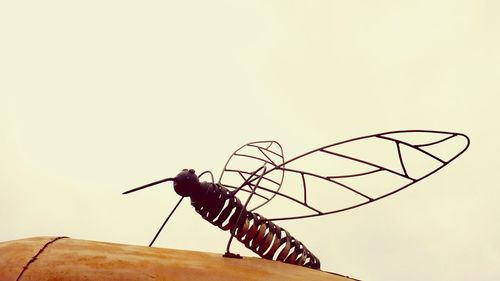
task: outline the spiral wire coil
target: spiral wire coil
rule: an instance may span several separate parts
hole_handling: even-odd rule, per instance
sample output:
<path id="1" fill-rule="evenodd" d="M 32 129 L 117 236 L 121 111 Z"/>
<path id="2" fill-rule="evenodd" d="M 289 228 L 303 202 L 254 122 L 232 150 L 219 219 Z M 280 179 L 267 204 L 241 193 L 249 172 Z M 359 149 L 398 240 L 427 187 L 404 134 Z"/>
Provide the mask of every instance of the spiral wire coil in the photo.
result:
<path id="1" fill-rule="evenodd" d="M 238 240 L 251 250 L 263 258 L 307 267 L 315 269 L 320 269 L 320 262 L 318 258 L 308 250 L 306 246 L 289 234 L 289 232 L 258 214 L 247 211 L 239 199 L 223 186 L 219 184 L 208 183 L 204 182 L 207 193 L 191 197 L 191 204 L 200 215 L 206 220 L 222 229 L 231 231 Z"/>

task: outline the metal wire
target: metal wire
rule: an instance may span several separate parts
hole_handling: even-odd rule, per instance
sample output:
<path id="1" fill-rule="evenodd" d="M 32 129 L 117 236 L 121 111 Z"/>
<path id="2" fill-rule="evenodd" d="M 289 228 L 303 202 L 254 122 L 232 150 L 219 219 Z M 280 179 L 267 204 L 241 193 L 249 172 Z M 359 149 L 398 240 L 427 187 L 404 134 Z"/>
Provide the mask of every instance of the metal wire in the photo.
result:
<path id="1" fill-rule="evenodd" d="M 255 186 L 255 195 L 265 197 L 263 194 L 274 194 L 263 203 L 268 204 L 275 196 L 279 196 L 303 207 L 314 213 L 303 215 L 271 218 L 267 221 L 289 220 L 307 218 L 337 213 L 360 207 L 387 197 L 400 191 L 428 177 L 447 165 L 467 150 L 471 142 L 466 135 L 461 133 L 427 130 L 399 130 L 359 137 L 335 143 L 312 150 L 281 163 L 272 163 L 262 176 L 265 180 L 269 174 L 280 170 L 285 174 L 298 174 L 302 179 L 300 183 L 303 194 L 303 198 L 292 197 L 280 191 L 282 182 L 279 182 L 279 188 L 275 190 L 255 184 L 256 178 L 251 179 L 248 183 L 249 187 Z M 344 144 L 366 141 L 370 139 L 376 139 L 392 143 L 398 156 L 402 173 L 382 165 L 349 155 L 336 152 L 332 150 Z M 333 184 L 357 195 L 360 199 L 359 203 L 335 209 L 323 210 L 315 206 L 314 202 L 307 202 L 308 182 L 310 178 L 320 179 Z M 299 159 L 318 156 L 325 155 L 361 164 L 367 167 L 368 172 L 339 175 L 324 175 L 304 170 L 287 168 L 286 166 Z M 393 177 L 407 179 L 408 183 L 400 186 L 396 186 L 389 192 L 376 197 L 372 197 L 362 192 L 355 187 L 339 181 L 338 179 L 359 177 L 382 172 L 390 173 Z M 418 178 L 414 178 L 408 174 L 407 169 L 401 150 L 402 145 L 437 161 L 440 165 L 428 173 Z M 450 159 L 446 161 L 422 148 L 444 142 L 461 136 L 466 141 L 465 146 Z M 259 154 L 264 153 L 262 147 L 259 153 L 255 155 L 244 154 L 239 152 L 243 147 L 270 143 L 270 140 L 260 142 L 254 142 L 244 145 L 233 153 L 224 167 L 222 174 L 235 171 L 241 174 L 248 173 L 244 168 L 229 168 L 229 162 L 235 157 L 245 157 L 251 159 L 259 159 L 264 163 L 269 164 L 269 159 Z M 420 133 L 443 137 L 433 142 L 414 144 L 400 139 L 394 136 L 408 134 L 422 134 Z M 228 188 L 237 188 L 224 182 L 221 174 L 220 183 Z M 250 210 L 254 211 L 264 204 Z"/>
<path id="2" fill-rule="evenodd" d="M 196 187 L 191 181 L 189 188 L 191 203 L 197 212 L 206 220 L 220 228 L 232 234 L 227 247 L 228 255 L 230 242 L 234 237 L 248 248 L 263 258 L 319 269 L 320 260 L 287 231 L 272 221 L 298 219 L 331 214 L 353 209 L 380 200 L 404 189 L 435 173 L 462 154 L 469 147 L 470 141 L 466 134 L 425 130 L 399 130 L 355 138 L 314 149 L 285 162 L 281 145 L 274 141 L 261 141 L 248 143 L 234 152 L 225 164 L 218 183 L 214 183 L 213 176 L 210 171 L 201 172 L 200 177 L 206 173 L 211 175 L 212 182 L 200 182 L 195 177 Z M 372 162 L 347 154 L 343 154 L 333 150 L 337 147 L 350 142 L 364 141 L 369 139 L 376 139 L 392 144 L 397 154 L 402 172 L 386 167 L 382 164 Z M 320 179 L 353 193 L 363 200 L 362 202 L 338 209 L 323 210 L 308 201 L 308 181 L 311 177 Z M 332 175 L 325 175 L 301 169 L 292 169 L 285 166 L 299 159 L 306 158 L 312 155 L 328 156 L 364 165 L 367 171 Z M 392 176 L 402 178 L 410 182 L 401 186 L 396 186 L 388 192 L 377 197 L 372 197 L 362 192 L 355 187 L 339 181 L 345 178 L 357 178 L 382 172 L 386 172 Z M 279 196 L 303 207 L 313 214 L 268 219 L 254 211 L 271 201 L 275 196 Z M 441 164 L 421 177 L 413 177 L 409 172 L 401 148 L 403 146 L 437 161 Z M 465 147 L 448 160 L 442 159 L 425 149 L 457 137 L 463 137 L 466 142 Z M 299 184 L 304 196 L 291 196 L 280 192 L 285 173 L 300 175 Z M 396 138 L 396 134 L 413 134 L 427 133 L 443 137 L 435 141 L 417 144 Z M 171 180 L 180 185 L 187 179 L 176 181 L 182 173 L 175 178 L 168 178 L 124 192 L 124 194 L 136 191 L 158 183 Z M 230 167 L 235 159 L 250 159 L 255 167 Z M 240 176 L 243 183 L 227 184 L 223 175 L 232 173 Z M 264 203 L 248 210 L 247 206 L 254 195 L 264 199 Z M 239 191 L 250 193 L 244 205 L 236 196 Z M 160 228 L 150 245 L 151 246 L 172 214 L 184 197 L 183 196 Z M 272 188 L 262 185 L 260 181 L 266 181 Z M 272 178 L 271 175 L 279 175 L 279 179 Z M 254 152 L 243 152 L 247 148 Z"/>
<path id="3" fill-rule="evenodd" d="M 320 261 L 314 254 L 309 251 L 305 245 L 289 234 L 289 232 L 272 222 L 266 220 L 266 218 L 256 213 L 248 211 L 237 197 L 233 196 L 231 191 L 221 185 L 203 182 L 205 183 L 200 183 L 209 191 L 202 196 L 196 197 L 191 197 L 193 206 L 198 213 L 206 220 L 224 230 L 234 233 L 234 237 L 248 248 L 263 258 L 318 269 L 320 268 Z"/>
<path id="4" fill-rule="evenodd" d="M 185 197 L 181 197 L 180 199 L 172 210 L 163 223 L 148 246 L 150 247 L 152 246 L 159 235 L 170 218 L 176 210 L 177 208 Z"/>

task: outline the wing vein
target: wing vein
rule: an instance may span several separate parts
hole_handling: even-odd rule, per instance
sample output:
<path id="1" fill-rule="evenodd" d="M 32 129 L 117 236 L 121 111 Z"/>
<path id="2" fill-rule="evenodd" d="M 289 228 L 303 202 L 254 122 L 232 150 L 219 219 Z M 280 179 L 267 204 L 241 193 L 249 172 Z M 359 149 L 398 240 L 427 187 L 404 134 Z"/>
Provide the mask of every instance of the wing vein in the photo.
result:
<path id="1" fill-rule="evenodd" d="M 275 166 L 276 166 L 275 162 L 264 152 L 262 148 L 258 147 L 260 148 L 258 148 L 261 153 Z"/>
<path id="2" fill-rule="evenodd" d="M 411 178 L 408 175 L 402 156 L 400 146 L 400 142 L 396 141 L 397 150 L 400 163 L 406 177 Z"/>
<path id="3" fill-rule="evenodd" d="M 267 148 L 264 148 L 256 145 L 248 144 L 248 146 L 255 147 L 269 152 L 274 154 L 279 157 L 283 158 L 283 156 L 278 153 L 275 152 Z"/>
<path id="4" fill-rule="evenodd" d="M 288 199 L 297 203 L 319 214 L 320 214 L 324 213 L 320 211 L 315 208 L 311 207 L 311 206 L 300 201 L 292 197 L 282 193 L 274 191 L 264 187 L 260 187 L 260 189 L 270 192 Z M 243 190 L 246 192 L 250 193 L 251 191 L 240 189 Z M 249 210 L 253 212 L 256 208 Z M 233 186 L 232 186 L 228 186 L 232 188 L 237 188 Z M 252 185 L 256 186 L 253 184 L 252 184 Z"/>
<path id="5" fill-rule="evenodd" d="M 240 170 L 226 169 L 225 172 L 231 172 L 240 173 L 241 176 L 241 173 L 248 175 L 253 174 L 245 171 Z M 273 183 L 277 185 L 279 185 L 281 184 L 277 182 L 272 179 L 271 179 L 267 177 L 263 176 L 263 180 L 264 179 Z M 245 177 L 244 179 L 246 180 Z"/>
<path id="6" fill-rule="evenodd" d="M 354 174 L 338 176 L 331 176 L 327 177 L 328 179 L 343 178 L 354 177 L 366 175 L 382 171 L 383 170 L 379 168 L 368 172 Z"/>
<path id="7" fill-rule="evenodd" d="M 233 154 L 236 156 L 251 158 L 262 161 L 269 164 L 274 165 L 274 164 L 264 159 L 256 157 L 251 155 L 236 153 Z"/>
<path id="8" fill-rule="evenodd" d="M 240 188 L 238 187 L 227 184 L 221 184 L 224 186 L 228 188 L 236 189 Z M 255 195 L 264 199 L 269 200 L 269 198 L 265 196 L 258 193 L 254 193 Z M 248 190 L 242 188 L 242 189 L 238 190 L 240 191 L 250 193 L 252 193 L 252 191 Z"/>
<path id="9" fill-rule="evenodd" d="M 337 156 L 352 160 L 358 162 L 371 166 L 378 168 L 382 170 L 385 170 L 392 173 L 406 178 L 410 179 L 412 179 L 402 174 L 398 172 L 369 162 L 352 157 L 345 155 L 321 149 L 320 151 L 331 154 Z"/>
<path id="10" fill-rule="evenodd" d="M 301 176 L 303 185 L 304 199 L 304 203 L 307 204 L 307 195 L 306 184 L 305 177 L 303 173 L 301 173 Z"/>
<path id="11" fill-rule="evenodd" d="M 344 184 L 334 180 L 315 174 L 303 171 L 294 170 L 294 169 L 283 168 L 279 167 L 278 169 L 280 169 L 284 171 L 294 172 L 295 173 L 299 173 L 303 175 L 307 175 L 319 178 L 327 181 L 332 182 L 346 189 L 368 199 L 369 200 L 373 200 L 372 198 L 348 186 Z"/>
<path id="12" fill-rule="evenodd" d="M 416 147 L 421 147 L 428 146 L 440 143 L 450 139 L 458 135 L 456 134 L 454 134 L 450 136 L 440 140 L 428 143 L 416 145 Z"/>
<path id="13" fill-rule="evenodd" d="M 383 136 L 377 136 L 377 137 L 395 142 L 399 142 L 415 149 L 429 156 L 442 163 L 442 164 L 446 164 L 449 163 L 445 161 L 430 153 L 416 146 L 403 141 L 400 141 L 389 137 Z"/>

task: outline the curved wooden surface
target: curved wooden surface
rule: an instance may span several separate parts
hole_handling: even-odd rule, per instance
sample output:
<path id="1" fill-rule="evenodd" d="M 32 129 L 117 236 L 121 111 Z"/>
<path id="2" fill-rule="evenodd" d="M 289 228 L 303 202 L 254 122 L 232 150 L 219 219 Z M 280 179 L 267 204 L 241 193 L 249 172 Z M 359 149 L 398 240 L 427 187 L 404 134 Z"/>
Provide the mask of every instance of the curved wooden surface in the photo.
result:
<path id="1" fill-rule="evenodd" d="M 4 281 L 17 280 L 57 281 L 70 280 L 78 281 L 91 280 L 160 280 L 164 281 L 211 280 L 223 281 L 228 280 L 285 280 L 289 281 L 302 280 L 333 281 L 344 281 L 355 280 L 343 276 L 274 261 L 251 257 L 245 257 L 241 259 L 224 258 L 219 254 L 138 246 L 72 239 L 65 237 L 35 237 L 25 239 L 9 241 L 0 243 L 0 280 Z"/>

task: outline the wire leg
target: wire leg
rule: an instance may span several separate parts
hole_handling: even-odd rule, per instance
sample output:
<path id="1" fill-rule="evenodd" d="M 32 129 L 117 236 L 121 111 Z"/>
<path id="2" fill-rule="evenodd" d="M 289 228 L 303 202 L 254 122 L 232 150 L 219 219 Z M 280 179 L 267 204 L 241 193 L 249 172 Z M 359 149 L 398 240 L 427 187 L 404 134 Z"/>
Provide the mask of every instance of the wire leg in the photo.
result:
<path id="1" fill-rule="evenodd" d="M 239 214 L 237 219 L 235 225 L 231 231 L 231 235 L 229 239 L 228 243 L 226 247 L 226 253 L 222 256 L 224 257 L 235 258 L 242 258 L 239 254 L 235 254 L 230 252 L 230 246 L 233 239 L 235 235 L 236 229 L 238 228 L 239 222 L 242 218 L 243 212 L 246 211 L 246 208 L 250 200 L 255 193 L 258 185 L 259 185 L 266 171 L 266 169 L 265 165 L 255 171 L 245 182 L 238 190 L 239 191 L 245 184 L 249 183 L 252 178 L 252 176 L 256 174 L 259 170 L 263 170 L 257 181 L 257 182 L 253 188 L 251 184 L 250 187 L 252 190 L 251 194 L 250 194 L 245 203 Z"/>
<path id="2" fill-rule="evenodd" d="M 166 224 L 172 215 L 180 204 L 184 198 L 185 197 L 181 197 L 181 198 L 165 220 L 156 234 L 151 242 L 150 241 L 149 247 L 151 247 L 155 241 Z"/>

